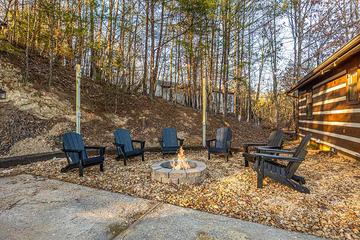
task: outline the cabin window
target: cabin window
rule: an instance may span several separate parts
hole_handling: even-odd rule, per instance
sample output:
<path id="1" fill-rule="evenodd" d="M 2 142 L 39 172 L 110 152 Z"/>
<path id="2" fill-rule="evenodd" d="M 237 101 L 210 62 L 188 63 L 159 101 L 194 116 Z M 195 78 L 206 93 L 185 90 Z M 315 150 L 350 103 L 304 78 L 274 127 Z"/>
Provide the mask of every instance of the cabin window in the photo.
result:
<path id="1" fill-rule="evenodd" d="M 347 89 L 347 97 L 349 102 L 355 102 L 355 103 L 359 102 L 360 98 L 359 92 L 360 90 L 359 75 L 357 70 L 350 72 L 347 76 L 347 82 L 348 80 Z"/>
<path id="2" fill-rule="evenodd" d="M 306 94 L 306 115 L 307 119 L 312 119 L 313 113 L 313 104 L 312 91 L 311 91 Z"/>

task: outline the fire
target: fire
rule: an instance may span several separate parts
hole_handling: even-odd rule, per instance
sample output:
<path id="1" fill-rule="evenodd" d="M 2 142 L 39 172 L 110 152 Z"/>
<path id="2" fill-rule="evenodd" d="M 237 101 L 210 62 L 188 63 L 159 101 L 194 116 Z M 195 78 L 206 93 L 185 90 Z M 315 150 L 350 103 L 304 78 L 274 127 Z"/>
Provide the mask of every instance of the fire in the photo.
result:
<path id="1" fill-rule="evenodd" d="M 190 167 L 190 166 L 187 160 L 183 149 L 181 145 L 177 157 L 178 159 L 173 161 L 171 164 L 171 167 L 175 170 L 180 170 L 189 169 Z"/>

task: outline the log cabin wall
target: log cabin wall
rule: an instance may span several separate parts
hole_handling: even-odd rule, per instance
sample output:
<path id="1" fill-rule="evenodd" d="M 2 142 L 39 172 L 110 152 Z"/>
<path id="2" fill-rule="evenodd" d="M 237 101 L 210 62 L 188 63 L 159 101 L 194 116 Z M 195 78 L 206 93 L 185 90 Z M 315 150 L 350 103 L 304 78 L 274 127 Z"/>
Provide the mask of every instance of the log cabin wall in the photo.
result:
<path id="1" fill-rule="evenodd" d="M 319 76 L 306 85 L 298 89 L 299 93 L 298 103 L 299 120 L 298 124 L 299 128 L 299 135 L 302 136 L 307 133 L 312 133 L 314 142 L 327 146 L 352 157 L 360 159 L 360 51 L 350 58 L 338 65 L 330 71 Z M 357 72 L 357 81 L 358 101 L 349 101 L 349 75 L 355 71 Z"/>

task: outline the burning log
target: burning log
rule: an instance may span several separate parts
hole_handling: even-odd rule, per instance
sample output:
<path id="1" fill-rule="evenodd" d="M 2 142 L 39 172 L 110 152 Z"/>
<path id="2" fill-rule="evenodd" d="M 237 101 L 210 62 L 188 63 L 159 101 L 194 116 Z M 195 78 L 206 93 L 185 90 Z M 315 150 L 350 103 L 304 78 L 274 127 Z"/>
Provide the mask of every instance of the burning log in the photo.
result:
<path id="1" fill-rule="evenodd" d="M 175 160 L 171 163 L 171 167 L 176 170 L 183 170 L 191 168 L 187 160 L 183 149 L 181 145 L 179 152 L 177 156 L 177 160 Z"/>

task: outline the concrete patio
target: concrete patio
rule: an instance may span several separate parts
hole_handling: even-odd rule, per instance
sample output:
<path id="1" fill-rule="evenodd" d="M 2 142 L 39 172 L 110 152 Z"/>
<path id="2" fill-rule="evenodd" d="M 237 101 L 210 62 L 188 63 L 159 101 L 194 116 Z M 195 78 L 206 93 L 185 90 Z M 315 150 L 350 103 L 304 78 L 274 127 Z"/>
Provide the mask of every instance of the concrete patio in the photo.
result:
<path id="1" fill-rule="evenodd" d="M 30 175 L 16 175 L 18 176 L 0 178 L 0 239 L 118 239 L 196 239 L 200 240 L 221 239 L 266 239 L 270 240 L 281 239 L 320 239 L 314 236 L 277 229 L 272 227 L 184 208 L 162 203 L 101 190 L 55 180 L 47 179 Z"/>

